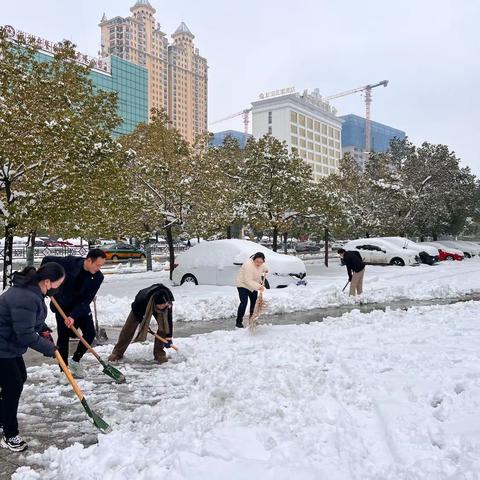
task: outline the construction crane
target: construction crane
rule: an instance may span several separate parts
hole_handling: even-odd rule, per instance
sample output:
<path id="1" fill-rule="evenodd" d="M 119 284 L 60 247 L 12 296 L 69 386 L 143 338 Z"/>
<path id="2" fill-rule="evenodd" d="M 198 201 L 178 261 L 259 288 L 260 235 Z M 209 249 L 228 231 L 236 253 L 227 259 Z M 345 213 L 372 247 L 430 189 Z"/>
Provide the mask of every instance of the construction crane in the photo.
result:
<path id="1" fill-rule="evenodd" d="M 248 139 L 249 133 L 249 115 L 252 109 L 253 108 L 248 108 L 229 116 L 213 122 L 208 125 L 214 125 L 235 118 L 239 116 L 243 116 L 244 132 L 244 141 L 246 145 L 246 143 Z"/>
<path id="2" fill-rule="evenodd" d="M 371 111 L 372 93 L 372 89 L 381 86 L 387 87 L 389 80 L 384 80 L 375 84 L 371 84 L 350 90 L 326 97 L 321 100 L 325 101 L 329 101 L 338 98 L 346 96 L 359 92 L 365 92 L 366 115 L 365 134 L 365 152 L 370 154 L 371 146 Z"/>

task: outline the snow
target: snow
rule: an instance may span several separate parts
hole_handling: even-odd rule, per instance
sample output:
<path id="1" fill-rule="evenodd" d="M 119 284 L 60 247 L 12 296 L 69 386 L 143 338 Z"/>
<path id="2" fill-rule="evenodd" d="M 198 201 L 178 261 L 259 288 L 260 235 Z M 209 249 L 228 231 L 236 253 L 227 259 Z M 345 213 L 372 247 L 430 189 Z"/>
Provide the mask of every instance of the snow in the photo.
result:
<path id="1" fill-rule="evenodd" d="M 474 301 L 445 306 L 419 307 L 408 310 L 378 310 L 365 315 L 355 310 L 341 317 L 307 325 L 285 326 L 260 326 L 254 336 L 246 331 L 222 331 L 181 339 L 177 343 L 186 355 L 171 354 L 171 363 L 146 369 L 145 363 L 152 355 L 152 344 L 135 344 L 127 351 L 127 362 L 119 365 L 127 376 L 127 385 L 118 385 L 87 380 L 80 382 L 88 402 L 113 426 L 112 434 L 98 436 L 98 443 L 88 447 L 77 443 L 65 449 L 51 447 L 43 453 L 28 454 L 30 467 L 19 467 L 12 480 L 148 479 L 187 480 L 213 479 L 246 480 L 256 479 L 287 480 L 355 479 L 372 480 L 476 479 L 480 470 L 480 419 L 480 376 L 478 345 L 480 341 L 480 303 Z M 82 407 L 60 393 L 69 389 L 58 384 L 55 376 L 56 366 L 29 369 L 30 383 L 23 394 L 21 412 L 53 395 L 59 407 L 72 411 Z M 78 430 L 90 426 L 86 419 L 64 424 L 74 439 Z M 93 374 L 99 368 L 89 357 L 86 369 Z M 108 346 L 99 349 L 104 356 L 112 349 Z"/>
<path id="2" fill-rule="evenodd" d="M 384 303 L 407 299 L 416 300 L 427 300 L 439 298 L 450 298 L 480 290 L 480 259 L 475 258 L 460 262 L 442 262 L 434 266 L 420 265 L 412 267 L 366 266 L 364 289 L 364 303 Z M 331 266 L 327 269 L 317 261 L 306 261 L 307 269 L 307 286 L 290 286 L 284 289 L 268 290 L 266 296 L 268 304 L 267 313 L 272 314 L 310 310 L 320 308 L 354 304 L 354 300 L 341 291 L 348 280 L 345 267 L 341 267 L 338 262 L 331 262 Z M 234 286 L 185 285 L 178 287 L 171 287 L 175 297 L 174 321 L 205 321 L 222 318 L 234 318 L 238 305 L 238 293 Z M 129 312 L 131 303 L 137 291 L 154 283 L 164 283 L 170 285 L 167 271 L 106 276 L 97 301 L 98 305 L 99 322 L 106 326 L 122 326 Z"/>

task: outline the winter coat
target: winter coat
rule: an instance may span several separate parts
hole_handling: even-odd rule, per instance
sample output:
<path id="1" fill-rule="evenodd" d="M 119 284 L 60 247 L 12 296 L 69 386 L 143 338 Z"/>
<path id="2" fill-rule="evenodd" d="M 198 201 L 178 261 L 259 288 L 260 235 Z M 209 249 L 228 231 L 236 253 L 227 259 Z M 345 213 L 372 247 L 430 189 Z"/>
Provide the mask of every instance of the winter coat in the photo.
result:
<path id="1" fill-rule="evenodd" d="M 162 291 L 171 303 L 175 300 L 173 294 L 169 288 L 162 284 L 154 284 L 138 292 L 131 306 L 132 312 L 137 320 L 140 324 L 138 334 L 135 341 L 145 341 L 147 336 L 148 330 L 152 316 L 156 319 L 161 330 L 170 338 L 173 334 L 173 316 L 172 307 L 163 312 L 156 312 L 153 295 Z"/>
<path id="2" fill-rule="evenodd" d="M 350 280 L 352 277 L 352 271 L 357 273 L 365 269 L 365 265 L 361 256 L 358 251 L 346 251 L 343 256 L 343 263 L 347 268 L 348 275 Z"/>
<path id="3" fill-rule="evenodd" d="M 90 305 L 95 297 L 102 283 L 104 278 L 103 274 L 99 271 L 94 274 L 84 271 L 84 258 L 75 256 L 59 257 L 49 256 L 42 259 L 42 265 L 49 262 L 55 262 L 61 265 L 65 270 L 66 276 L 60 290 L 54 297 L 67 315 L 75 319 L 91 316 L 91 312 Z M 77 286 L 77 278 L 80 274 L 84 274 L 82 284 Z M 52 302 L 50 305 L 51 310 L 56 314 L 56 309 Z"/>
<path id="4" fill-rule="evenodd" d="M 250 291 L 258 291 L 262 283 L 262 277 L 269 271 L 265 263 L 258 267 L 257 267 L 252 259 L 248 259 L 242 266 L 236 278 L 236 286 L 239 288 L 244 288 Z"/>
<path id="5" fill-rule="evenodd" d="M 53 357 L 55 353 L 55 348 L 53 343 L 38 334 L 49 329 L 45 322 L 47 315 L 47 308 L 44 300 L 44 296 L 38 285 L 24 286 L 16 283 L 0 296 L 0 358 L 14 358 L 22 356 L 29 347 L 49 357 Z"/>

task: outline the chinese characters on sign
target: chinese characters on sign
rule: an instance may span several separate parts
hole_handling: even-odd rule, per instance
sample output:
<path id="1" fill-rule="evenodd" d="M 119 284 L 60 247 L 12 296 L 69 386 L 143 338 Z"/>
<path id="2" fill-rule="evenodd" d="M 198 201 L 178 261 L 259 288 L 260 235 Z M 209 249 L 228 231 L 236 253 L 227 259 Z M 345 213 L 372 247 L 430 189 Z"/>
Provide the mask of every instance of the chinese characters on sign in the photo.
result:
<path id="1" fill-rule="evenodd" d="M 58 44 L 49 41 L 37 36 L 29 34 L 19 30 L 15 30 L 11 25 L 4 25 L 3 30 L 7 37 L 14 41 L 16 41 L 22 38 L 37 45 L 40 50 L 53 54 Z M 76 61 L 91 68 L 110 73 L 110 67 L 109 62 L 102 59 L 96 59 L 76 51 Z"/>
<path id="2" fill-rule="evenodd" d="M 285 95 L 293 93 L 295 93 L 295 87 L 288 87 L 290 88 L 278 89 L 280 90 L 270 91 L 265 93 L 261 93 L 259 96 L 260 99 L 268 98 L 278 96 Z"/>

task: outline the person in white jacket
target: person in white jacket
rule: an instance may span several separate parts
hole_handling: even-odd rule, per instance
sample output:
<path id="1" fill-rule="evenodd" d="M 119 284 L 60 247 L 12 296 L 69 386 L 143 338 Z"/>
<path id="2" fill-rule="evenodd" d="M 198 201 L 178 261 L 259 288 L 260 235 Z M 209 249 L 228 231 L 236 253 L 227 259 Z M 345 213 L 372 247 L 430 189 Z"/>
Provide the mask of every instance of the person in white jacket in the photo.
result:
<path id="1" fill-rule="evenodd" d="M 250 315 L 253 314 L 259 291 L 263 291 L 265 288 L 263 284 L 263 277 L 268 273 L 268 269 L 265 263 L 265 255 L 261 252 L 257 252 L 246 261 L 242 266 L 236 278 L 236 284 L 240 300 L 240 304 L 238 308 L 236 323 L 236 327 L 240 328 L 244 328 L 243 323 L 243 319 L 247 306 L 248 300 L 250 300 Z"/>

